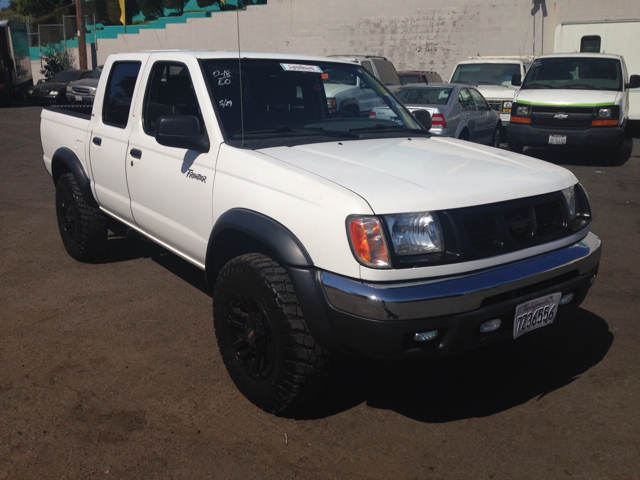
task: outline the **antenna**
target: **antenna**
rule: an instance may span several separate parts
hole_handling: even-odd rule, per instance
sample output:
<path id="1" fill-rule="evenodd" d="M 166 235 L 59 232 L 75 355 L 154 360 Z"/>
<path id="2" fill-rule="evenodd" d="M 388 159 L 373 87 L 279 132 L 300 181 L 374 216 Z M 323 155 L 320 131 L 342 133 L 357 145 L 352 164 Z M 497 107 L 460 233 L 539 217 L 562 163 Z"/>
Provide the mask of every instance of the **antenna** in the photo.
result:
<path id="1" fill-rule="evenodd" d="M 239 77 L 240 99 L 241 128 L 241 143 L 243 148 L 245 146 L 244 135 L 244 129 L 243 106 L 243 101 L 242 78 L 241 56 L 240 41 L 240 34 L 239 17 L 239 13 L 240 1 L 238 1 L 236 5 L 237 32 L 238 44 L 238 61 Z"/>

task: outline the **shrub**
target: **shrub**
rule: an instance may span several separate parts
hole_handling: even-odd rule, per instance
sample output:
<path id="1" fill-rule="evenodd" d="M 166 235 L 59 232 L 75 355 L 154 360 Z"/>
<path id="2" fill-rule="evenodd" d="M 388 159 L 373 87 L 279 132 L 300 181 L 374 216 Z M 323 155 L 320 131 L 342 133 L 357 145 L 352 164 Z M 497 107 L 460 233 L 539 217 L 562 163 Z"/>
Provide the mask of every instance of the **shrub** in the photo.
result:
<path id="1" fill-rule="evenodd" d="M 44 75 L 46 79 L 50 79 L 57 73 L 64 70 L 72 69 L 74 68 L 75 60 L 73 54 L 65 50 L 61 44 L 51 44 L 43 49 L 43 54 L 42 59 L 44 63 L 44 67 L 39 72 Z"/>

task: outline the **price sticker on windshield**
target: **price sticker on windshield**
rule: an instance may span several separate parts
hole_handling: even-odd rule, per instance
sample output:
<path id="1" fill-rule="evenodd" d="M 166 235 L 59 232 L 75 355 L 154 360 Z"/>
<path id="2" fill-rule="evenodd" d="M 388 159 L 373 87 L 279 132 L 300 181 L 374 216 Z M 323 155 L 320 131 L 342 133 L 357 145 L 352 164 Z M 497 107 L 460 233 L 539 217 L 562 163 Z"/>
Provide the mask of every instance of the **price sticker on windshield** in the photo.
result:
<path id="1" fill-rule="evenodd" d="M 280 63 L 281 67 L 286 71 L 297 71 L 315 73 L 323 73 L 322 69 L 318 66 L 311 65 Z"/>

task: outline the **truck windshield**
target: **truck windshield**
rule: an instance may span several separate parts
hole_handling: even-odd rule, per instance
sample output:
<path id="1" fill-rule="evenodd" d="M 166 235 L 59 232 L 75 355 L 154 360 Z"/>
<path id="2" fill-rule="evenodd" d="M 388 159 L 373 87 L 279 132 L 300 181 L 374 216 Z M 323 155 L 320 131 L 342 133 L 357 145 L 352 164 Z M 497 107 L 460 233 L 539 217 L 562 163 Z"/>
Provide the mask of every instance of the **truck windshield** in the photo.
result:
<path id="1" fill-rule="evenodd" d="M 239 146 L 243 144 L 249 148 L 260 148 L 279 145 L 295 145 L 342 139 L 415 135 L 429 134 L 400 103 L 377 80 L 358 65 L 324 62 L 293 62 L 288 60 L 244 59 L 240 72 L 237 59 L 202 60 L 203 70 L 209 84 L 212 100 L 228 143 Z M 395 114 L 395 121 L 369 118 L 369 112 L 378 105 L 387 105 Z"/>
<path id="2" fill-rule="evenodd" d="M 521 73 L 519 63 L 473 63 L 471 64 L 458 64 L 451 79 L 451 83 L 463 83 L 479 85 L 499 85 L 510 86 L 513 75 Z"/>
<path id="3" fill-rule="evenodd" d="M 534 61 L 522 85 L 522 89 L 550 88 L 557 89 L 577 89 L 622 91 L 622 74 L 620 60 L 613 58 L 589 57 L 553 57 L 551 58 L 539 58 Z"/>

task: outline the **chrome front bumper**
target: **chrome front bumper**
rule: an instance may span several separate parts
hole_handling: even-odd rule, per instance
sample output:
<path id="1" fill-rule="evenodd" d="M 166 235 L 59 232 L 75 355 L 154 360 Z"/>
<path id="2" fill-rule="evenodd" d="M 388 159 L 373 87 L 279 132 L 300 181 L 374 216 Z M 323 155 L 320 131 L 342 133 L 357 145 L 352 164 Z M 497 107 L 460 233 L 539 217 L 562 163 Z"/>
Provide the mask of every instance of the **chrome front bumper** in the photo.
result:
<path id="1" fill-rule="evenodd" d="M 588 273 L 598 265 L 601 254 L 601 240 L 590 232 L 584 239 L 573 245 L 530 259 L 469 275 L 443 278 L 422 282 L 407 284 L 376 284 L 361 282 L 325 272 L 321 274 L 322 285 L 326 296 L 331 306 L 342 312 L 371 320 L 394 321 L 424 319 L 446 315 L 454 315 L 479 309 L 487 299 L 547 281 L 574 272 L 579 276 Z"/>

